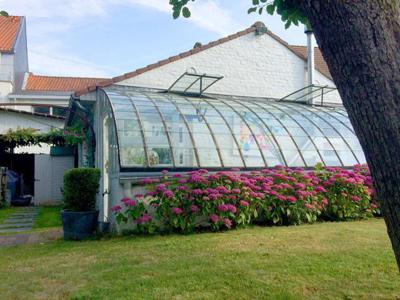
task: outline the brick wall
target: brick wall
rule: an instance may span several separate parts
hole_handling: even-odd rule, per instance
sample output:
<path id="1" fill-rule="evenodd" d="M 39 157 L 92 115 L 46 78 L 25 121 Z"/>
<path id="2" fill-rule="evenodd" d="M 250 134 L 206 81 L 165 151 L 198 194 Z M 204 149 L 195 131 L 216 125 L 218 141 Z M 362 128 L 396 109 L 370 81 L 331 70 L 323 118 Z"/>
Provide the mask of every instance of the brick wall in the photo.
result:
<path id="1" fill-rule="evenodd" d="M 198 73 L 205 73 L 223 75 L 224 79 L 217 83 L 208 90 L 210 93 L 279 98 L 283 97 L 305 86 L 306 62 L 278 41 L 268 34 L 257 36 L 254 32 L 250 33 L 184 58 L 146 72 L 129 79 L 123 80 L 118 84 L 166 89 L 183 73 L 192 67 L 196 69 Z M 317 71 L 315 76 L 316 82 L 334 86 L 332 81 Z"/>

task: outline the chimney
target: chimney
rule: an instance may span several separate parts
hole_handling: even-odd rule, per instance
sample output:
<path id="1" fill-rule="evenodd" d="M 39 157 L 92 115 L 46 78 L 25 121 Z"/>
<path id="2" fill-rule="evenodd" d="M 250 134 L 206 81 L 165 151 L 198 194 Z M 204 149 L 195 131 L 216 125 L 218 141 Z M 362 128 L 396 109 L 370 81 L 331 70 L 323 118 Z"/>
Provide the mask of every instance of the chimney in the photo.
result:
<path id="1" fill-rule="evenodd" d="M 312 93 L 311 95 L 312 89 L 311 85 L 313 84 L 314 80 L 315 61 L 314 56 L 314 47 L 313 36 L 313 32 L 310 26 L 305 25 L 305 32 L 307 36 L 307 86 L 309 86 L 307 93 L 311 93 L 309 95 L 309 101 L 308 99 L 309 104 L 313 104 Z"/>

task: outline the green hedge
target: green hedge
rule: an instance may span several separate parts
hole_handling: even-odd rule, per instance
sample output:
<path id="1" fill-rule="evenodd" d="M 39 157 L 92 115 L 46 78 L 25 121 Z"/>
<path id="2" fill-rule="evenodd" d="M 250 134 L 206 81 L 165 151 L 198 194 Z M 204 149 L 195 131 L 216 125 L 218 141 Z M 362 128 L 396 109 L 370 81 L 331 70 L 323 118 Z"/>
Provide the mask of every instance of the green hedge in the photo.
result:
<path id="1" fill-rule="evenodd" d="M 98 191 L 99 186 L 99 182 L 101 174 L 99 169 L 91 168 L 77 168 L 69 170 L 65 173 L 64 178 L 64 186 L 63 190 L 64 202 L 64 207 L 66 210 L 77 211 L 90 211 L 95 209 L 96 195 Z"/>

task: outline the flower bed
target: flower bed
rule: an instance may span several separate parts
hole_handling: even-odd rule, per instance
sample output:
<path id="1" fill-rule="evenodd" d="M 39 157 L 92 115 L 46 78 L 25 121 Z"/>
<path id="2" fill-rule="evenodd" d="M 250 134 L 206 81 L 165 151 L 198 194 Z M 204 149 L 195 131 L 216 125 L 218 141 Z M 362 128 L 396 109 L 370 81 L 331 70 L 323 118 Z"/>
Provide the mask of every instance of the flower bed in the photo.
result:
<path id="1" fill-rule="evenodd" d="M 278 166 L 272 169 L 240 173 L 239 170 L 223 171 L 212 174 L 203 169 L 170 176 L 165 170 L 161 179 L 145 179 L 143 183 L 149 191 L 146 195 L 136 195 L 134 199 L 124 198 L 121 205 L 117 205 L 112 208 L 118 223 L 134 223 L 137 231 L 143 233 L 152 233 L 158 231 L 188 233 L 204 227 L 214 231 L 252 224 L 281 225 L 293 225 L 328 220 L 333 221 L 365 218 L 380 214 L 378 205 L 373 196 L 372 182 L 367 165 L 357 165 L 351 171 L 340 168 L 323 168 L 318 166 L 312 171 L 306 171 L 300 168 L 291 169 Z"/>

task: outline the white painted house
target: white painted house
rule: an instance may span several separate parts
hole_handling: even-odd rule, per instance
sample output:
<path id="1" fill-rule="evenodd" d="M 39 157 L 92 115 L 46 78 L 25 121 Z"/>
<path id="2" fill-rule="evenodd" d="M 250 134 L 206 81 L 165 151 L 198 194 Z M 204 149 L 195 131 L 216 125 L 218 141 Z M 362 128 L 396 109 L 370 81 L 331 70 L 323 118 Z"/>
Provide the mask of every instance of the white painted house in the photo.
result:
<path id="1" fill-rule="evenodd" d="M 175 80 L 186 71 L 221 75 L 225 78 L 219 83 L 211 87 L 207 92 L 218 94 L 243 95 L 258 97 L 282 98 L 307 86 L 307 47 L 290 45 L 265 28 L 263 23 L 258 22 L 249 28 L 205 45 L 196 43 L 193 49 L 168 58 L 126 74 L 99 83 L 99 86 L 113 84 L 168 89 Z M 313 84 L 320 86 L 335 87 L 332 77 L 319 49 L 315 47 L 315 66 Z M 332 92 L 327 95 L 326 103 L 341 103 L 341 99 L 337 92 Z M 86 92 L 95 89 L 96 85 L 81 91 Z M 82 92 L 78 91 L 78 95 Z"/>
<path id="2" fill-rule="evenodd" d="M 88 78 L 60 77 L 35 75 L 29 72 L 28 59 L 26 27 L 25 17 L 19 16 L 0 16 L 0 135 L 11 129 L 26 128 L 33 128 L 44 134 L 54 128 L 62 128 L 64 124 L 64 118 L 71 93 L 76 90 L 102 79 Z M 62 200 L 61 190 L 64 171 L 74 167 L 74 156 L 55 156 L 50 154 L 50 147 L 46 145 L 39 146 L 17 148 L 12 157 L 7 153 L 0 151 L 0 166 L 5 166 L 23 175 L 25 184 L 22 192 L 34 196 L 34 203 L 38 204 Z"/>

